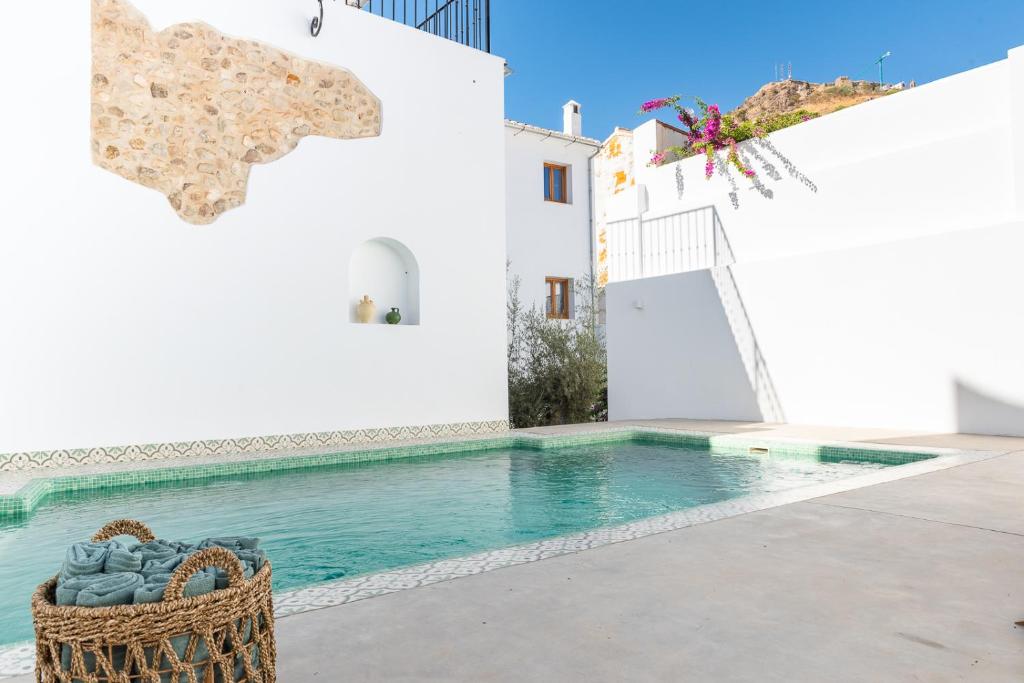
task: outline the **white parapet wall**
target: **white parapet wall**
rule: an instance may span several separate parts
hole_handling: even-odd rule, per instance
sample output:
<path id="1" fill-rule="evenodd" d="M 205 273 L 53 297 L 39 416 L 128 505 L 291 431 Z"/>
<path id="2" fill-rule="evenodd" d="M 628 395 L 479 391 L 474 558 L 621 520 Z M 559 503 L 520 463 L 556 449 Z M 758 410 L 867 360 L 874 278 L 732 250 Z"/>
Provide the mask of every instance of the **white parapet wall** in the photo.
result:
<path id="1" fill-rule="evenodd" d="M 245 203 L 202 227 L 182 221 L 161 194 L 93 165 L 90 149 L 90 2 L 68 3 L 51 16 L 29 2 L 6 6 L 0 51 L 6 58 L 8 99 L 0 118 L 6 136 L 0 241 L 0 453 L 403 426 L 501 422 L 507 418 L 505 351 L 505 182 L 502 59 L 374 16 L 326 2 L 323 30 L 314 40 L 308 26 L 317 4 L 264 0 L 136 0 L 156 30 L 181 22 L 202 21 L 231 36 L 243 37 L 350 70 L 383 104 L 381 136 L 358 139 L 305 138 L 291 154 L 271 164 L 253 166 Z M 350 291 L 350 262 L 361 244 L 376 238 L 396 241 L 412 254 L 418 273 L 418 311 L 409 311 L 411 325 L 353 324 L 352 308 L 362 294 L 378 295 L 379 316 L 395 304 L 361 275 L 360 291 Z"/>
<path id="2" fill-rule="evenodd" d="M 740 145 L 741 153 L 758 175 L 756 184 L 723 163 L 710 180 L 705 179 L 703 156 L 652 168 L 646 164 L 659 145 L 662 127 L 652 121 L 637 128 L 633 135 L 632 187 L 613 196 L 603 217 L 605 221 L 637 218 L 639 204 L 646 220 L 715 204 L 739 262 L 866 245 L 1000 223 L 1021 215 L 1024 205 L 1024 48 L 1015 48 L 1006 59 L 808 121 Z"/>
<path id="3" fill-rule="evenodd" d="M 612 419 L 667 417 L 755 420 L 1024 435 L 1024 269 L 1024 49 L 1016 48 L 1002 61 L 775 132 L 764 142 L 743 143 L 741 151 L 758 173 L 758 184 L 721 170 L 705 181 L 702 157 L 654 168 L 643 166 L 655 143 L 656 125 L 644 124 L 633 135 L 635 189 L 616 197 L 603 217 L 638 220 L 636 206 L 645 207 L 644 225 L 661 225 L 657 217 L 717 212 L 733 266 L 613 283 L 607 289 L 610 415 Z"/>
<path id="4" fill-rule="evenodd" d="M 757 262 L 612 284 L 607 289 L 610 419 L 668 417 L 745 420 L 780 419 L 793 423 L 903 428 L 924 431 L 1024 435 L 1024 268 L 1024 223 L 1016 222 L 985 228 L 951 232 L 892 243 Z M 751 367 L 752 348 L 758 349 L 761 368 Z M 773 390 L 780 414 L 768 414 Z"/>

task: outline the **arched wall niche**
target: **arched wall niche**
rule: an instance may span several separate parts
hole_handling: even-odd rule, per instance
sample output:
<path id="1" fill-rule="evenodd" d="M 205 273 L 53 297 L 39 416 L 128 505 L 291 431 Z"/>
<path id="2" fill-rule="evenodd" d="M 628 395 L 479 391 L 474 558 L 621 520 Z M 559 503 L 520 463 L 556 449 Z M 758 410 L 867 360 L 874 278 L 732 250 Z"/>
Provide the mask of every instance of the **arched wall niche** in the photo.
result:
<path id="1" fill-rule="evenodd" d="M 376 312 L 370 323 L 375 324 L 386 324 L 385 317 L 392 307 L 399 308 L 402 317 L 400 325 L 420 325 L 419 267 L 415 256 L 404 244 L 392 238 L 378 237 L 358 245 L 351 258 L 349 272 L 349 305 L 351 322 L 359 322 L 357 312 L 359 303 L 366 294 L 376 303 Z"/>

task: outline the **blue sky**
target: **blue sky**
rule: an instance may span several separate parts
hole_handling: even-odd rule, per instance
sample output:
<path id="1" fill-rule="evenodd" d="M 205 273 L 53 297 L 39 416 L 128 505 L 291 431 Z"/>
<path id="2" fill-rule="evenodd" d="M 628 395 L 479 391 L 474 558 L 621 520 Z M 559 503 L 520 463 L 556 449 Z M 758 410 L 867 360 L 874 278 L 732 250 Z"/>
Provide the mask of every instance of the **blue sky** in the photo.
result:
<path id="1" fill-rule="evenodd" d="M 886 61 L 885 81 L 915 80 L 920 84 L 1004 58 L 1008 49 L 1024 44 L 1024 0 L 758 0 L 702 1 L 662 0 L 492 0 L 493 52 L 506 58 L 515 73 L 506 80 L 506 116 L 548 128 L 561 128 L 561 105 L 570 98 L 582 102 L 584 110 L 584 134 L 604 139 L 615 125 L 633 127 L 645 120 L 636 114 L 642 101 L 678 93 L 698 95 L 728 111 L 773 78 L 773 63 L 792 62 L 794 79 L 824 82 L 843 74 L 855 79 L 877 80 L 877 67 L 872 63 L 887 49 L 894 54 Z"/>

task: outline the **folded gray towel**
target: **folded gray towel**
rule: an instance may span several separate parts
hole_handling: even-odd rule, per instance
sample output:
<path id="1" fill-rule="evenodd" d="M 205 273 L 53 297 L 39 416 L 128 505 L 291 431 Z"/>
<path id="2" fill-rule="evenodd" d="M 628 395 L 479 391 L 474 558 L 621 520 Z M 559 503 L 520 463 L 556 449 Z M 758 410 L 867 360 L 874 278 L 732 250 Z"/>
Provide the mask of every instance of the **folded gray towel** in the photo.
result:
<path id="1" fill-rule="evenodd" d="M 229 587 L 230 583 L 229 576 L 226 570 L 216 567 L 212 567 L 207 570 L 213 573 L 216 578 L 216 589 L 221 590 Z M 252 578 L 255 572 L 251 563 L 243 561 L 243 577 L 246 579 Z"/>
<path id="2" fill-rule="evenodd" d="M 81 589 L 77 596 L 76 605 L 84 607 L 105 607 L 109 606 L 131 604 L 135 591 L 144 585 L 144 580 L 141 575 L 129 572 L 102 574 L 102 579 L 91 583 Z"/>
<path id="3" fill-rule="evenodd" d="M 108 574 L 127 572 L 139 572 L 142 567 L 142 557 L 140 552 L 132 552 L 127 549 L 117 548 L 111 548 L 107 556 L 103 571 Z"/>
<path id="4" fill-rule="evenodd" d="M 241 549 L 234 551 L 237 557 L 245 563 L 250 564 L 254 571 L 259 571 L 263 566 L 266 560 L 266 554 L 264 550 L 260 549 Z"/>
<path id="5" fill-rule="evenodd" d="M 103 607 L 131 603 L 135 588 L 142 585 L 143 579 L 137 573 L 124 572 L 111 574 L 92 574 L 69 578 L 59 582 L 56 592 L 57 605 L 75 605 L 89 607 Z M 115 670 L 123 670 L 126 658 L 126 647 L 113 647 L 110 653 Z M 62 668 L 66 671 L 71 669 L 71 649 L 65 644 L 61 650 Z M 88 652 L 83 655 L 87 672 L 96 672 L 96 660 L 94 655 Z"/>
<path id="6" fill-rule="evenodd" d="M 226 548 L 232 550 L 257 550 L 260 538 L 252 537 L 230 536 L 228 537 L 215 537 L 207 538 L 198 545 L 199 550 L 214 546 Z"/>
<path id="7" fill-rule="evenodd" d="M 61 571 L 61 576 L 70 577 L 101 573 L 104 569 L 105 562 L 110 551 L 112 543 L 108 542 L 92 543 L 88 542 L 76 543 L 69 547 Z M 118 542 L 117 546 L 123 547 Z"/>
<path id="8" fill-rule="evenodd" d="M 151 560 L 145 563 L 141 570 L 141 574 L 146 578 L 158 574 L 172 573 L 185 559 L 187 555 L 183 553 L 179 553 L 164 560 Z"/>
<path id="9" fill-rule="evenodd" d="M 55 592 L 56 596 L 56 604 L 60 606 L 65 606 L 76 605 L 78 596 L 80 592 L 95 583 L 105 580 L 106 575 L 102 574 L 90 574 L 72 577 L 57 581 L 59 582 Z"/>
<path id="10" fill-rule="evenodd" d="M 138 604 L 158 602 L 163 600 L 166 586 L 171 577 L 170 573 L 152 575 L 145 579 L 145 584 L 134 592 L 134 603 Z M 216 580 L 214 575 L 206 572 L 198 572 L 186 584 L 184 590 L 184 597 L 194 597 L 215 591 Z"/>
<path id="11" fill-rule="evenodd" d="M 161 539 L 156 539 L 146 543 L 133 546 L 130 550 L 140 553 L 143 565 L 151 561 L 163 561 L 181 553 L 178 543 Z"/>

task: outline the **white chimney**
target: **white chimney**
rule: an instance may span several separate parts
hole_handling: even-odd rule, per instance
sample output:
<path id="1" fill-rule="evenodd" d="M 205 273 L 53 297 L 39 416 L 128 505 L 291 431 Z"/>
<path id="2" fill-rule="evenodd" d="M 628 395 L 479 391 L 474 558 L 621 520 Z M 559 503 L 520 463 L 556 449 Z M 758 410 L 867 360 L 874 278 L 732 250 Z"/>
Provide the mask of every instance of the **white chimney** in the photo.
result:
<path id="1" fill-rule="evenodd" d="M 571 100 L 563 106 L 563 133 L 567 135 L 578 137 L 582 137 L 582 122 L 581 105 L 573 100 Z"/>

